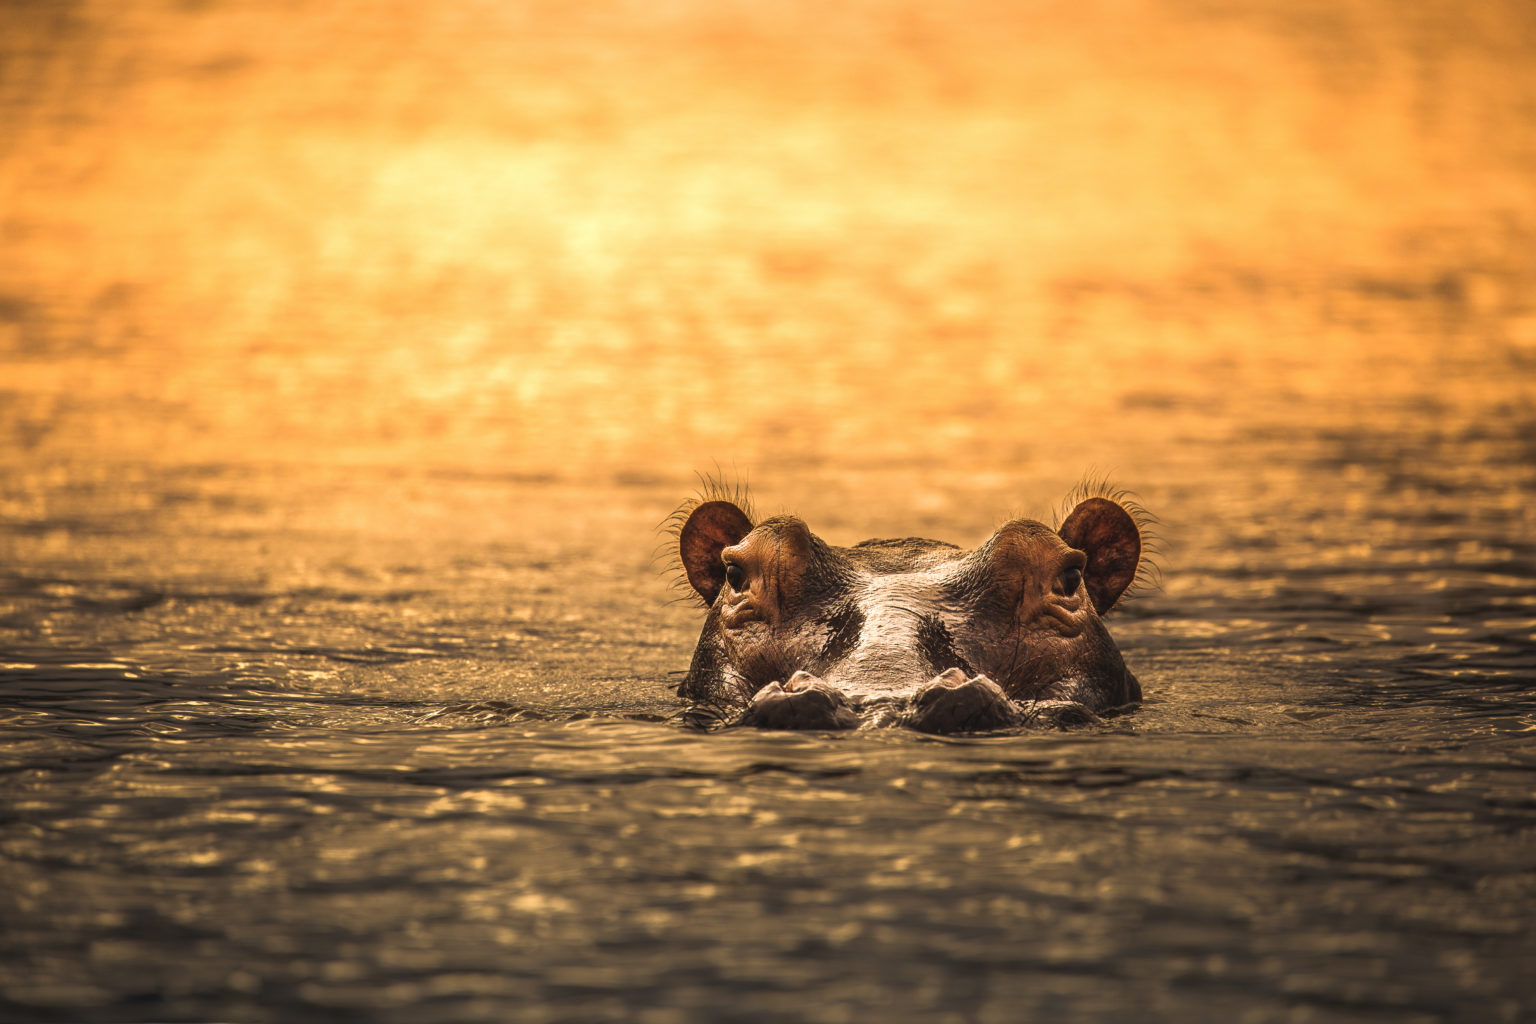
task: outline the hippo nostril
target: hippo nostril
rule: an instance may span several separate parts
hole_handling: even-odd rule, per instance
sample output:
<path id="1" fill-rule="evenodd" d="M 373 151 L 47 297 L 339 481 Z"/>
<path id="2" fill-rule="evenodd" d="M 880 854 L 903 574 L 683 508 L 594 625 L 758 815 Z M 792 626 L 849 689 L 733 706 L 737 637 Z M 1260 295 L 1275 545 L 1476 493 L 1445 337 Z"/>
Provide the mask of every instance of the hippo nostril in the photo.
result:
<path id="1" fill-rule="evenodd" d="M 825 682 L 820 677 L 804 670 L 798 670 L 783 685 L 784 689 L 790 691 L 808 689 Z"/>
<path id="2" fill-rule="evenodd" d="M 934 677 L 915 694 L 912 705 L 920 709 L 929 707 L 942 698 L 945 692 L 963 686 L 968 682 L 964 672 L 957 668 L 951 668 Z"/>
<path id="3" fill-rule="evenodd" d="M 858 717 L 845 694 L 810 673 L 797 671 L 786 683 L 773 682 L 758 690 L 739 723 L 770 729 L 847 729 L 857 727 Z"/>
<path id="4" fill-rule="evenodd" d="M 913 708 L 907 719 L 909 725 L 920 731 L 938 733 L 962 731 L 982 731 L 1014 727 L 1021 722 L 1021 714 L 998 685 L 985 675 L 977 675 L 956 685 L 950 685 L 951 674 L 947 672 L 929 683 L 913 700 Z"/>

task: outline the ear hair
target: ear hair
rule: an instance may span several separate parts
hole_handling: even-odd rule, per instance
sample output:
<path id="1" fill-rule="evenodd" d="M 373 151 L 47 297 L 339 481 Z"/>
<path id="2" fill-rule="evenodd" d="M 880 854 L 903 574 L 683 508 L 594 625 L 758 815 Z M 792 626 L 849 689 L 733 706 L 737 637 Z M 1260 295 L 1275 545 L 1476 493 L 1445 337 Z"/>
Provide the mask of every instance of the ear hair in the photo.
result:
<path id="1" fill-rule="evenodd" d="M 688 601 L 706 608 L 706 604 L 690 582 L 681 560 L 680 543 L 682 530 L 695 508 L 709 501 L 728 501 L 743 511 L 749 520 L 756 522 L 757 518 L 745 479 L 728 479 L 717 463 L 714 473 L 697 473 L 698 487 L 694 494 L 680 503 L 656 528 L 662 536 L 652 556 L 653 565 L 660 564 L 660 570 L 670 577 L 669 589 L 680 592 L 677 601 Z"/>
<path id="2" fill-rule="evenodd" d="M 1122 606 L 1127 600 L 1149 593 L 1154 593 L 1161 588 L 1163 540 L 1157 529 L 1161 521 L 1143 506 L 1134 492 L 1112 485 L 1107 473 L 1099 473 L 1091 470 L 1067 495 L 1053 515 L 1052 530 L 1058 533 L 1066 518 L 1079 504 L 1090 498 L 1104 498 L 1119 505 L 1130 515 L 1140 535 L 1141 555 L 1133 579 L 1116 602 L 1116 607 Z"/>

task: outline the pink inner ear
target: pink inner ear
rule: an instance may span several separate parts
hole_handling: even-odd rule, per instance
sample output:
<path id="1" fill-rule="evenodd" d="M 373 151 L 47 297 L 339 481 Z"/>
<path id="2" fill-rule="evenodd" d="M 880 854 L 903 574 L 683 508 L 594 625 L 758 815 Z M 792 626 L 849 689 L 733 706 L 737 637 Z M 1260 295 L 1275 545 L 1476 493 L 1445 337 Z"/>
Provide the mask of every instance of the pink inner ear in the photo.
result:
<path id="1" fill-rule="evenodd" d="M 753 529 L 752 523 L 744 513 L 732 502 L 717 500 L 702 503 L 693 510 L 679 534 L 680 560 L 690 583 L 706 602 L 712 604 L 725 582 L 725 568 L 721 560 L 721 553 L 725 547 L 735 545 Z"/>
<path id="2" fill-rule="evenodd" d="M 1057 532 L 1067 544 L 1084 552 L 1088 558 L 1085 580 L 1096 610 L 1102 614 L 1111 608 L 1134 579 L 1141 552 L 1140 532 L 1134 520 L 1124 508 L 1112 500 L 1097 497 L 1087 499 L 1077 505 Z"/>

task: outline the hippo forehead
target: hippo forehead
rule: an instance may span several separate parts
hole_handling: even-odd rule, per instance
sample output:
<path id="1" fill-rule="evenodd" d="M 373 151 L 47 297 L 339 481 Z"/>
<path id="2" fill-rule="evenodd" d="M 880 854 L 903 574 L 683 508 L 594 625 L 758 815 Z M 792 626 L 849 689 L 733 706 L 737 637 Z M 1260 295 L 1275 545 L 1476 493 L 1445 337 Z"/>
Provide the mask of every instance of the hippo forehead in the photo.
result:
<path id="1" fill-rule="evenodd" d="M 1031 551 L 1044 552 L 1068 547 L 1048 526 L 1032 520 L 1014 520 L 1000 528 L 985 543 L 973 550 L 962 549 L 953 544 L 921 538 L 909 538 L 865 541 L 851 548 L 833 549 L 857 570 L 856 575 L 866 579 L 882 576 L 909 576 L 913 585 L 922 586 L 943 582 L 955 587 L 972 585 L 989 571 L 989 564 L 997 561 L 999 556 L 1014 563 L 1015 572 L 1027 562 Z M 1002 567 L 993 565 L 992 572 Z"/>
<path id="2" fill-rule="evenodd" d="M 830 662 L 853 655 L 856 661 L 899 650 L 926 655 L 946 668 L 955 665 L 954 633 L 963 632 L 1000 581 L 999 575 L 1015 573 L 1041 551 L 1063 550 L 1067 546 L 1043 524 L 1019 520 L 1000 529 L 989 541 L 971 552 L 944 542 L 915 538 L 867 541 L 852 548 L 824 550 L 836 569 L 811 585 L 822 592 L 822 599 L 809 602 L 805 609 L 811 619 L 826 629 L 828 638 L 821 657 Z"/>
<path id="3" fill-rule="evenodd" d="M 862 620 L 864 636 L 909 632 L 920 619 L 940 615 L 954 603 L 956 584 L 953 562 L 927 569 L 866 575 L 855 580 L 847 591 L 848 605 L 857 609 Z"/>

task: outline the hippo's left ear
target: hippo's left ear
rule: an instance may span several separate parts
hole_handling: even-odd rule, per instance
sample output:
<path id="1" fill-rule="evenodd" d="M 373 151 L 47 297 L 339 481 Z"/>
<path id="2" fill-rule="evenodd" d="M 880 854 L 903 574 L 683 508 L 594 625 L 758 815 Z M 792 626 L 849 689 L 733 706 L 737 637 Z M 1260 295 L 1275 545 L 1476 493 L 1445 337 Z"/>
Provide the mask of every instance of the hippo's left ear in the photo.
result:
<path id="1" fill-rule="evenodd" d="M 1068 545 L 1085 553 L 1088 560 L 1084 572 L 1084 579 L 1095 608 L 1101 614 L 1108 612 L 1135 578 L 1142 550 L 1140 531 L 1133 517 L 1118 502 L 1102 497 L 1091 497 L 1079 503 L 1060 526 L 1057 532 Z"/>
<path id="2" fill-rule="evenodd" d="M 738 543 L 753 529 L 753 525 L 745 513 L 730 501 L 712 500 L 703 502 L 693 509 L 679 532 L 679 553 L 682 566 L 690 583 L 707 604 L 712 604 L 726 581 L 726 569 L 721 559 L 723 549 Z"/>

